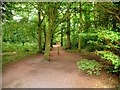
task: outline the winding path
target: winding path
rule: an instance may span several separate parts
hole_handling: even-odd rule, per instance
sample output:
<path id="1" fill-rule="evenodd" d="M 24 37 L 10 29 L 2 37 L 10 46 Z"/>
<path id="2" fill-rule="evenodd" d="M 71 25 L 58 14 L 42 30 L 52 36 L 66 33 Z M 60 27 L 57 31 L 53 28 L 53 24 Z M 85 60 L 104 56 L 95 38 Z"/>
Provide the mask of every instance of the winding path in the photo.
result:
<path id="1" fill-rule="evenodd" d="M 7 66 L 5 71 L 3 74 L 3 88 L 93 88 L 100 87 L 98 88 L 114 87 L 115 81 L 116 83 L 116 79 L 115 77 L 110 75 L 111 74 L 107 74 L 103 71 L 100 76 L 91 76 L 93 77 L 86 75 L 87 74 L 83 71 L 78 71 L 76 64 L 77 61 L 83 58 L 82 57 L 82 56 L 76 53 L 70 53 L 66 52 L 63 48 L 60 47 L 60 55 L 57 54 L 57 48 L 56 44 L 52 50 L 51 49 L 50 56 L 50 62 L 45 61 L 43 60 L 43 56 L 42 54 L 38 54 L 25 58 L 22 60 L 18 62 L 11 64 Z"/>

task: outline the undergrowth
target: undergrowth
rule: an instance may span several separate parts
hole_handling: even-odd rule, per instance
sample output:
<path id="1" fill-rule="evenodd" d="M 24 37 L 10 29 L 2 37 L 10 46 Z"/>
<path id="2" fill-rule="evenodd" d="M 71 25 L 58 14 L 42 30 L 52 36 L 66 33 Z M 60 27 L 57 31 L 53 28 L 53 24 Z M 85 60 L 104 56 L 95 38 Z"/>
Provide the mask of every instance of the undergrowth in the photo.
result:
<path id="1" fill-rule="evenodd" d="M 35 53 L 37 53 L 37 48 L 36 44 L 32 43 L 25 43 L 24 45 L 21 43 L 9 43 L 11 44 L 7 43 L 3 43 L 2 50 L 2 62 L 3 70 L 4 68 L 7 64 L 16 62 L 21 60 L 26 57 Z"/>
<path id="2" fill-rule="evenodd" d="M 88 75 L 89 74 L 91 77 L 94 73 L 96 75 L 100 75 L 100 71 L 102 70 L 103 65 L 95 60 L 81 59 L 83 60 L 78 61 L 77 63 L 78 69 L 86 71 Z"/>

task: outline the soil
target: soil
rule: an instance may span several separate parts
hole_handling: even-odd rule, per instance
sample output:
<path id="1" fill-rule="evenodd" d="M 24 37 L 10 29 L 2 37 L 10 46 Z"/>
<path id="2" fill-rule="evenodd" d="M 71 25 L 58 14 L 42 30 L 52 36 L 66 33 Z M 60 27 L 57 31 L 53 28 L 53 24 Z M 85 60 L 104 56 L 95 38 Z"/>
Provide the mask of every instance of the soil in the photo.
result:
<path id="1" fill-rule="evenodd" d="M 45 61 L 44 58 L 43 54 L 36 54 L 32 56 L 30 56 L 18 62 L 7 65 L 5 70 L 3 73 L 3 78 L 2 76 L 3 82 L 3 88 L 111 88 L 109 87 L 114 88 L 118 81 L 118 79 L 116 75 L 114 75 L 106 73 L 106 71 L 102 71 L 100 75 L 98 76 L 95 75 L 91 76 L 87 75 L 85 71 L 79 70 L 78 69 L 76 63 L 78 61 L 85 57 L 77 53 L 70 53 L 66 51 L 61 47 L 60 48 L 60 52 L 58 56 L 58 46 L 56 45 L 55 44 L 50 53 L 50 61 Z M 91 57 L 93 57 L 92 55 Z"/>

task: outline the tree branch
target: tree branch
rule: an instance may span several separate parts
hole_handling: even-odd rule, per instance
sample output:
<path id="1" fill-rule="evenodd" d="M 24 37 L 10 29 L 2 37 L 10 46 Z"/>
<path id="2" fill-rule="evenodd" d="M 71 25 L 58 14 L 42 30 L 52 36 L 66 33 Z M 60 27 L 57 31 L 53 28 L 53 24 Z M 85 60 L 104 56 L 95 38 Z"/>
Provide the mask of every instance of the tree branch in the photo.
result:
<path id="1" fill-rule="evenodd" d="M 63 16 L 63 18 L 62 18 L 58 21 L 59 22 L 54 24 L 56 25 L 53 24 L 52 32 L 54 32 L 54 31 L 62 21 L 63 21 L 71 14 L 73 10 L 69 12 L 67 10 L 66 12 Z M 71 4 L 70 2 L 68 5 L 68 8 L 70 8 Z M 77 3 L 76 2 L 74 6 L 77 6 L 75 5 L 79 3 Z"/>
<path id="2" fill-rule="evenodd" d="M 98 4 L 98 5 L 109 13 L 115 15 L 115 16 L 120 22 L 119 12 L 118 14 L 109 10 L 110 9 L 107 9 L 101 5 Z"/>

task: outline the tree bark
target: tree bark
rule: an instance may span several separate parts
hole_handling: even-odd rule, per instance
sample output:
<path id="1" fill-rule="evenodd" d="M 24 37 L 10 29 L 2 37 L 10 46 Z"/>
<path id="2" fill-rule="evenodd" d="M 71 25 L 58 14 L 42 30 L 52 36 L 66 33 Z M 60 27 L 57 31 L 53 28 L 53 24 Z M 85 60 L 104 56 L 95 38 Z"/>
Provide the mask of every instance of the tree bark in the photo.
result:
<path id="1" fill-rule="evenodd" d="M 50 61 L 50 55 L 49 57 L 50 51 L 50 47 L 51 41 L 52 27 L 53 22 L 52 21 L 52 17 L 51 19 L 52 15 L 51 17 L 52 10 L 51 3 L 48 4 L 50 5 L 48 9 L 49 13 L 48 18 L 48 31 L 46 33 L 46 41 L 45 48 L 44 59 L 48 61 Z"/>
<path id="2" fill-rule="evenodd" d="M 43 52 L 42 51 L 41 38 L 42 33 L 41 28 L 41 20 L 40 15 L 40 11 L 38 9 L 38 41 L 39 53 Z M 39 5 L 38 6 L 39 8 Z"/>
<path id="3" fill-rule="evenodd" d="M 67 33 L 66 31 L 67 37 L 67 49 L 70 49 L 70 14 L 67 18 Z M 69 9 L 68 7 L 68 11 L 69 13 Z"/>
<path id="4" fill-rule="evenodd" d="M 44 33 L 44 45 L 43 50 L 45 50 L 46 38 L 46 25 L 44 21 L 44 31 L 43 29 Z"/>
<path id="5" fill-rule="evenodd" d="M 61 46 L 63 46 L 63 28 L 61 28 Z"/>
<path id="6" fill-rule="evenodd" d="M 54 31 L 62 21 L 66 19 L 70 14 L 70 12 L 65 14 L 64 16 L 63 14 L 63 18 L 62 18 L 57 22 L 56 23 L 56 19 L 58 15 L 58 13 L 54 13 L 57 11 L 55 10 L 59 10 L 55 8 L 56 4 L 54 3 L 49 2 L 48 13 L 47 11 L 48 15 L 48 30 L 46 30 L 46 38 L 45 51 L 44 56 L 45 60 L 50 60 L 49 56 L 50 52 L 51 36 Z M 70 41 L 70 36 L 69 39 Z M 70 25 L 69 24 L 69 26 L 70 26 Z M 69 46 L 70 46 L 70 45 L 69 44 Z"/>
<path id="7" fill-rule="evenodd" d="M 50 27 L 46 35 L 46 39 L 45 50 L 44 56 L 45 60 L 50 61 L 49 54 L 50 54 L 50 50 L 51 38 L 51 32 Z"/>
<path id="8" fill-rule="evenodd" d="M 53 43 L 54 34 L 52 32 L 51 39 L 51 45 L 50 45 L 53 49 L 53 45 L 52 47 Z"/>

